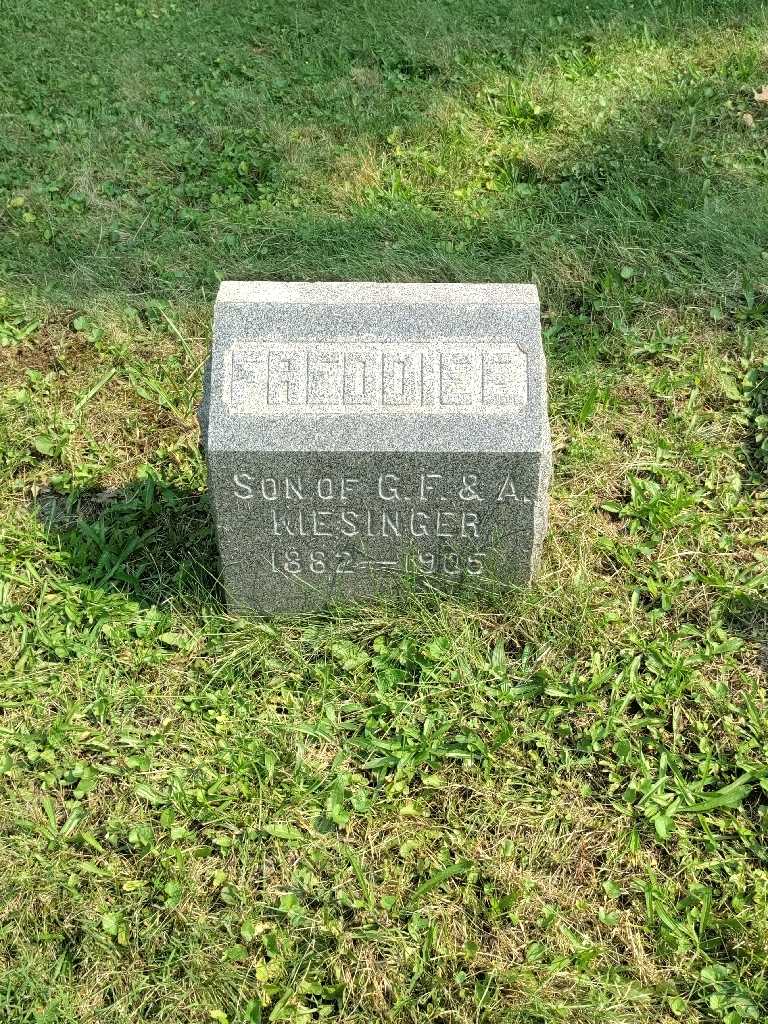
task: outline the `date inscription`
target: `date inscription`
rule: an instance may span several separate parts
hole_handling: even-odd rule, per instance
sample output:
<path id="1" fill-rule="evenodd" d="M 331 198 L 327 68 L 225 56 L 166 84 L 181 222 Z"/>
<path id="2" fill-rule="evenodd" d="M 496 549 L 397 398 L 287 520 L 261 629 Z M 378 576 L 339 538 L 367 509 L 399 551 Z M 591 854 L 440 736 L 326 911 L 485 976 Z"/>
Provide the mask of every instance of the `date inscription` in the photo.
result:
<path id="1" fill-rule="evenodd" d="M 330 552 L 321 549 L 306 551 L 273 548 L 271 552 L 271 568 L 274 573 L 293 575 L 311 574 L 316 575 L 330 574 L 339 576 L 352 575 L 363 572 L 391 572 L 400 570 L 430 575 L 458 576 L 464 573 L 475 576 L 482 575 L 486 552 L 473 552 L 465 555 L 455 551 L 422 551 L 406 553 L 402 559 L 370 558 L 347 549 Z"/>

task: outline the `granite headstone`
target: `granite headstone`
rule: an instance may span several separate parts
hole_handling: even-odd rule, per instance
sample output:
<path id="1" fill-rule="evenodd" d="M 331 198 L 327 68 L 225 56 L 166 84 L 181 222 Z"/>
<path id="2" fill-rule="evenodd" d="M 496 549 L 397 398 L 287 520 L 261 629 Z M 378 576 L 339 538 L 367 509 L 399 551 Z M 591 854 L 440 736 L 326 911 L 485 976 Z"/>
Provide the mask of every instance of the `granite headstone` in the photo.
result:
<path id="1" fill-rule="evenodd" d="M 336 601 L 367 600 L 425 580 L 440 586 L 491 581 L 526 583 L 535 571 L 546 527 L 551 459 L 546 380 L 537 289 L 533 285 L 223 282 L 216 301 L 213 344 L 201 420 L 224 583 L 231 611 L 257 613 L 312 610 Z"/>

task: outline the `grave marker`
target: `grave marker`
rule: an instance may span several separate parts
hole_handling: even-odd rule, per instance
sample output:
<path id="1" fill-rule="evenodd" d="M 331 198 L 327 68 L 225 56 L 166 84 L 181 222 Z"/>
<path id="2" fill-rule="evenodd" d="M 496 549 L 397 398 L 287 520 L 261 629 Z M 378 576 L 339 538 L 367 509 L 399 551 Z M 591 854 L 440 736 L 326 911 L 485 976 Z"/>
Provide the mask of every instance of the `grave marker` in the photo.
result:
<path id="1" fill-rule="evenodd" d="M 535 570 L 546 528 L 551 456 L 544 357 L 541 342 L 538 294 L 533 285 L 223 282 L 216 300 L 213 347 L 201 417 L 218 543 L 230 609 L 240 612 L 289 612 L 315 609 L 333 601 L 366 600 L 397 591 L 407 579 L 430 579 L 442 586 L 469 581 L 527 582 Z"/>

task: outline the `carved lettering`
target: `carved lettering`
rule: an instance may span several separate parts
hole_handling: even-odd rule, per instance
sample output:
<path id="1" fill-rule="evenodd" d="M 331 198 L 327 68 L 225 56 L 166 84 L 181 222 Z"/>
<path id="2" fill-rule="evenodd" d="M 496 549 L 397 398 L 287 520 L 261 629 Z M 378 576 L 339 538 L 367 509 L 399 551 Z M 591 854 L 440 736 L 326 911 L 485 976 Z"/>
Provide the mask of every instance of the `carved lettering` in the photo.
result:
<path id="1" fill-rule="evenodd" d="M 340 515 L 341 523 L 341 533 L 348 537 L 356 536 L 359 531 L 358 524 L 358 513 L 350 510 L 343 510 Z"/>
<path id="2" fill-rule="evenodd" d="M 320 342 L 313 337 L 284 342 L 258 338 L 233 345 L 228 363 L 227 402 L 235 409 L 251 414 L 284 415 L 286 405 L 294 412 L 329 411 L 386 414 L 396 410 L 423 413 L 447 407 L 454 411 L 477 410 L 508 415 L 516 409 L 522 410 L 528 402 L 528 355 L 515 342 L 501 343 L 496 338 L 466 338 L 425 340 L 414 342 L 348 339 Z"/>
<path id="3" fill-rule="evenodd" d="M 301 349 L 290 350 L 286 349 L 275 349 L 268 352 L 268 367 L 266 404 L 280 406 L 301 404 L 306 398 L 304 383 L 306 376 L 306 351 Z"/>
<path id="4" fill-rule="evenodd" d="M 436 514 L 436 535 L 439 537 L 453 537 L 455 534 L 451 526 L 451 524 L 455 518 L 455 513 L 444 511 L 438 511 Z"/>
<path id="5" fill-rule="evenodd" d="M 420 481 L 420 499 L 425 502 L 436 490 L 437 483 L 442 480 L 442 475 L 437 473 L 421 474 Z"/>
<path id="6" fill-rule="evenodd" d="M 386 512 L 382 512 L 382 537 L 392 536 L 400 537 L 400 513 L 396 511 L 392 513 Z"/>
<path id="7" fill-rule="evenodd" d="M 266 537 L 271 536 L 278 547 L 267 546 L 267 558 L 274 572 L 308 579 L 320 576 L 386 572 L 412 568 L 422 573 L 456 579 L 485 573 L 485 525 L 480 505 L 485 501 L 513 504 L 531 501 L 518 493 L 511 472 L 492 486 L 477 472 L 435 472 L 420 468 L 409 475 L 386 471 L 370 477 L 340 473 L 331 477 L 300 474 L 261 477 L 241 470 L 232 475 L 233 492 L 240 502 L 252 502 L 247 514 L 259 515 L 257 505 L 263 506 L 260 521 Z M 296 549 L 281 545 L 296 544 Z"/>
<path id="8" fill-rule="evenodd" d="M 379 477 L 378 493 L 380 498 L 387 501 L 399 500 L 400 496 L 397 488 L 398 478 L 395 474 L 389 473 Z"/>
<path id="9" fill-rule="evenodd" d="M 261 495 L 264 500 L 271 501 L 276 500 L 278 495 L 277 482 L 274 478 L 262 478 L 260 482 Z"/>
<path id="10" fill-rule="evenodd" d="M 340 496 L 342 501 L 347 501 L 350 496 L 354 495 L 357 487 L 360 483 L 359 478 L 347 477 L 342 477 L 340 484 Z"/>
<path id="11" fill-rule="evenodd" d="M 235 497 L 241 500 L 249 500 L 253 498 L 253 488 L 249 485 L 253 478 L 250 474 L 244 473 L 235 473 L 233 476 L 233 482 L 235 486 Z"/>
<path id="12" fill-rule="evenodd" d="M 330 511 L 317 511 L 312 513 L 313 525 L 313 536 L 333 536 L 332 529 L 328 528 L 329 521 L 332 520 L 334 513 Z"/>
<path id="13" fill-rule="evenodd" d="M 477 513 L 470 511 L 463 511 L 461 514 L 461 537 L 469 537 L 478 538 L 479 534 L 478 531 L 479 521 Z"/>
<path id="14" fill-rule="evenodd" d="M 303 482 L 301 477 L 295 479 L 289 478 L 285 478 L 285 496 L 286 500 L 303 500 Z"/>
<path id="15" fill-rule="evenodd" d="M 273 509 L 272 514 L 273 529 L 272 530 L 273 535 L 278 536 L 284 534 L 288 536 L 306 536 L 307 532 L 305 528 L 303 514 L 301 510 L 295 513 L 288 512 L 278 515 L 277 511 Z"/>
<path id="16" fill-rule="evenodd" d="M 442 405 L 455 406 L 472 405 L 480 393 L 481 383 L 481 365 L 482 356 L 477 352 L 461 350 L 453 352 L 448 351 L 440 353 L 440 401 Z"/>
<path id="17" fill-rule="evenodd" d="M 335 552 L 322 549 L 315 549 L 303 552 L 297 549 L 283 549 L 275 548 L 271 550 L 270 563 L 274 573 L 296 575 L 307 573 L 318 575 L 342 575 L 412 569 L 428 575 L 440 573 L 450 576 L 458 576 L 463 573 L 470 575 L 481 575 L 486 552 L 475 551 L 464 554 L 454 551 L 422 551 L 406 554 L 404 558 L 370 558 L 363 553 L 347 550 Z"/>
<path id="18" fill-rule="evenodd" d="M 411 513 L 410 526 L 411 535 L 415 538 L 423 537 L 428 535 L 429 519 L 428 513 L 419 511 L 414 511 Z"/>
<path id="19" fill-rule="evenodd" d="M 372 398 L 371 389 L 376 371 L 369 370 L 370 357 L 358 352 L 344 353 L 344 380 L 343 387 L 344 405 L 361 406 L 371 402 Z"/>
<path id="20" fill-rule="evenodd" d="M 309 351 L 307 362 L 306 405 L 338 405 L 344 401 L 343 384 L 343 356 L 337 346 L 324 346 L 316 352 Z"/>
<path id="21" fill-rule="evenodd" d="M 479 479 L 477 474 L 468 474 L 462 476 L 462 483 L 458 493 L 459 498 L 464 501 L 482 501 L 477 489 L 478 487 Z"/>
<path id="22" fill-rule="evenodd" d="M 286 510 L 282 513 L 273 508 L 271 515 L 272 534 L 276 536 L 354 537 L 363 536 L 371 538 L 397 538 L 408 535 L 415 539 L 427 537 L 446 538 L 467 538 L 478 539 L 480 535 L 480 522 L 478 514 L 469 510 L 453 511 L 442 509 L 431 512 L 413 509 L 408 512 L 392 509 L 377 510 L 329 509 L 306 512 L 302 510 Z"/>
<path id="23" fill-rule="evenodd" d="M 517 501 L 518 499 L 516 491 L 511 476 L 507 475 L 497 495 L 497 502 L 502 502 L 508 500 Z"/>

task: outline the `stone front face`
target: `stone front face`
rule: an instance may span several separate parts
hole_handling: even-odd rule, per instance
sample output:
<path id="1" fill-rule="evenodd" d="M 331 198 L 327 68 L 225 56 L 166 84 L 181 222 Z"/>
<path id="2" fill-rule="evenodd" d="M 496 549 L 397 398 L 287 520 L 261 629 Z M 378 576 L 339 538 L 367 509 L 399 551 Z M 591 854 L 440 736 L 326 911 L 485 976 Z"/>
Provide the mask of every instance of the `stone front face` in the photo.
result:
<path id="1" fill-rule="evenodd" d="M 347 600 L 367 600 L 429 581 L 441 587 L 488 581 L 525 583 L 534 569 L 546 525 L 546 494 L 550 469 L 545 377 L 536 291 L 531 286 L 224 283 L 218 297 L 204 423 L 209 476 L 225 585 L 233 611 L 301 611 Z"/>
<path id="2" fill-rule="evenodd" d="M 236 610 L 257 607 L 293 610 L 316 607 L 331 599 L 364 598 L 391 592 L 420 577 L 446 583 L 492 578 L 524 583 L 530 576 L 536 533 L 535 511 L 540 466 L 538 460 L 520 456 L 396 453 L 378 454 L 278 453 L 218 459 L 210 481 L 216 495 L 219 546 L 225 570 L 225 585 Z"/>

